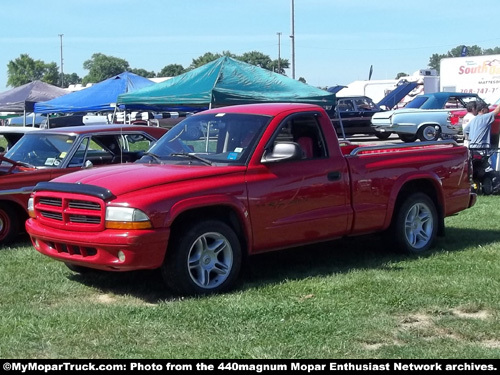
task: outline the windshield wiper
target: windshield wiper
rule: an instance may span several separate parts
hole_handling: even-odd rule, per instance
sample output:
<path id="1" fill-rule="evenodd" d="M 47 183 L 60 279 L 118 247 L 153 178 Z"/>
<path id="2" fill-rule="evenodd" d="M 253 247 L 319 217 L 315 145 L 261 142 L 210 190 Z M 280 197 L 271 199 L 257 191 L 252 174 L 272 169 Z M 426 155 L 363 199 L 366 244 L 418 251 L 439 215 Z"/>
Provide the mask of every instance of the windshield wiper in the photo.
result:
<path id="1" fill-rule="evenodd" d="M 212 165 L 213 163 L 209 160 L 192 153 L 180 152 L 182 153 L 173 153 L 169 155 L 174 156 L 179 156 L 192 158 L 202 162 L 208 165 Z"/>
<path id="2" fill-rule="evenodd" d="M 161 157 L 154 153 L 150 152 L 145 152 L 144 151 L 143 156 L 150 156 L 152 160 L 159 164 L 163 164 Z"/>

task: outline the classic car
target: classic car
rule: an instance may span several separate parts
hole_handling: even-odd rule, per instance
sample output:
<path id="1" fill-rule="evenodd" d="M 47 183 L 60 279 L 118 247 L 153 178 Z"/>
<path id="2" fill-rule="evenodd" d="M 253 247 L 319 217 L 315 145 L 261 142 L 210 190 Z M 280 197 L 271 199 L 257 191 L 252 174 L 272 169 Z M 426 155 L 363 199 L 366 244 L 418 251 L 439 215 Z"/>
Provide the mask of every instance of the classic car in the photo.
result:
<path id="1" fill-rule="evenodd" d="M 454 113 L 458 111 L 464 111 L 468 102 L 472 101 L 484 101 L 477 94 L 449 92 L 438 92 L 436 93 L 418 95 L 403 108 L 389 111 L 380 112 L 373 115 L 371 119 L 372 127 L 375 131 L 398 134 L 401 140 L 408 142 L 412 142 L 418 139 L 422 141 L 433 141 L 440 138 L 445 139 L 452 139 L 461 136 L 462 132 L 461 121 L 458 121 Z"/>

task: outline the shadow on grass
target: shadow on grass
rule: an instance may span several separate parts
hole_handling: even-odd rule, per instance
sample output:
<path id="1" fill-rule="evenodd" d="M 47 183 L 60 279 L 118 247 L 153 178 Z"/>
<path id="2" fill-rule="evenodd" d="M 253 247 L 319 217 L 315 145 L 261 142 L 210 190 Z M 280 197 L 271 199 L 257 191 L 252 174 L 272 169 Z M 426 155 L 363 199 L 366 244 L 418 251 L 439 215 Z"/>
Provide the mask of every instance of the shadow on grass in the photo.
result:
<path id="1" fill-rule="evenodd" d="M 237 290 L 245 290 L 268 284 L 279 283 L 284 280 L 290 279 L 297 280 L 320 276 L 346 273 L 356 269 L 385 269 L 388 262 L 422 258 L 444 251 L 462 251 L 479 246 L 483 246 L 500 241 L 500 231 L 454 228 L 447 228 L 445 237 L 440 237 L 431 251 L 421 255 L 409 255 L 401 254 L 388 247 L 387 243 L 382 236 L 376 235 L 353 237 L 253 256 L 247 259 Z M 124 295 L 131 295 L 143 300 L 148 303 L 158 303 L 163 301 L 179 299 L 179 297 L 169 292 L 164 285 L 159 271 L 154 270 L 118 273 L 101 271 L 94 271 L 84 274 L 70 274 L 69 278 L 73 280 L 107 292 Z M 394 271 L 398 268 L 386 268 Z"/>

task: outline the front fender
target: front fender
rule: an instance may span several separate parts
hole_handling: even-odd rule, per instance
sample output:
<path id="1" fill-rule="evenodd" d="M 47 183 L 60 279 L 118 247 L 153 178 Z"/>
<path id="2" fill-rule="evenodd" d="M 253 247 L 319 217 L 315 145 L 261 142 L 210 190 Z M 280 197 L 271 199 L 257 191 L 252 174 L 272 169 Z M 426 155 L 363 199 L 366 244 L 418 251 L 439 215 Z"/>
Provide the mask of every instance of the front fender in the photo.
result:
<path id="1" fill-rule="evenodd" d="M 171 227 L 175 220 L 183 214 L 197 210 L 215 209 L 219 207 L 224 207 L 229 209 L 236 214 L 242 229 L 244 231 L 246 243 L 248 247 L 252 242 L 252 236 L 251 223 L 249 219 L 249 213 L 243 200 L 231 195 L 221 194 L 212 194 L 210 195 L 206 195 L 187 198 L 178 201 L 172 206 L 167 215 L 165 223 L 165 227 Z"/>

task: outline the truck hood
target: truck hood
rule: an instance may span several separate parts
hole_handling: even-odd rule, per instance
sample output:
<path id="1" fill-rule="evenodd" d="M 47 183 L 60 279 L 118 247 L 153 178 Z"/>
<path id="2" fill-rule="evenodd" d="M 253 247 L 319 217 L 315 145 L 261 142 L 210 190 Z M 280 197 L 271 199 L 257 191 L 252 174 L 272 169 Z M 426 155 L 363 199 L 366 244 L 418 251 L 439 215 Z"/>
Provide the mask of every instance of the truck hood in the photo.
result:
<path id="1" fill-rule="evenodd" d="M 202 166 L 146 164 L 127 164 L 88 169 L 61 176 L 51 181 L 55 182 L 78 183 L 99 186 L 107 189 L 117 196 L 131 192 L 178 181 L 183 181 L 218 176 L 247 170 L 245 166 Z"/>

